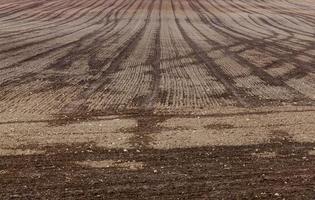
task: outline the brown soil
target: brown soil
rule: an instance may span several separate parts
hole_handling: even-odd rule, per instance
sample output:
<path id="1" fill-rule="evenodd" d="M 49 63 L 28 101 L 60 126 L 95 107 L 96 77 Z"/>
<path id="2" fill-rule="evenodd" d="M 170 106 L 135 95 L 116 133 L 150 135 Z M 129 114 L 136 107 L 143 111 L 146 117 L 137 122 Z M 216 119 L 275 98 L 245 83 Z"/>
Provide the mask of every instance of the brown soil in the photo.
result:
<path id="1" fill-rule="evenodd" d="M 314 74 L 315 52 L 315 4 L 310 0 L 264 1 L 220 0 L 25 0 L 5 0 L 0 6 L 0 199 L 307 199 L 315 199 L 315 79 Z"/>

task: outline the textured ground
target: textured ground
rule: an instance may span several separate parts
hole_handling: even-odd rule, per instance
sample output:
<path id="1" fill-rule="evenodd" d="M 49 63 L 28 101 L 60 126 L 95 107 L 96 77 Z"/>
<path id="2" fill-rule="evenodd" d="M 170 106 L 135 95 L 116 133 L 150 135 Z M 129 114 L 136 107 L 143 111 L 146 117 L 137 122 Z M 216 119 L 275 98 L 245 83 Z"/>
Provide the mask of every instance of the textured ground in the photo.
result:
<path id="1" fill-rule="evenodd" d="M 315 199 L 315 194 L 315 42 L 315 4 L 312 0 L 85 0 L 0 0 L 0 199 L 149 199 Z"/>

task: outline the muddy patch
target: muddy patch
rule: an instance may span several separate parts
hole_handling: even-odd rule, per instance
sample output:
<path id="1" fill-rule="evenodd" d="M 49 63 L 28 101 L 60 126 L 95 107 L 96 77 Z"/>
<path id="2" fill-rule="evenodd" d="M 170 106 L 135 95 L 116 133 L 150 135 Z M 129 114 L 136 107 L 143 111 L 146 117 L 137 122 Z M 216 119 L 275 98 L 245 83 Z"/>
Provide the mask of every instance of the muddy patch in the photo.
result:
<path id="1" fill-rule="evenodd" d="M 292 141 L 293 138 L 292 137 L 287 131 L 278 129 L 276 130 L 271 130 L 271 141 L 274 142 L 281 143 L 288 142 Z"/>
<path id="2" fill-rule="evenodd" d="M 211 124 L 204 126 L 204 128 L 209 129 L 215 130 L 219 130 L 230 129 L 235 128 L 233 125 L 225 123 L 214 123 L 216 124 Z"/>
<path id="3" fill-rule="evenodd" d="M 167 121 L 167 117 L 163 116 L 159 116 L 149 115 L 145 116 L 144 114 L 144 116 L 134 117 L 137 122 L 137 126 L 126 129 L 120 129 L 119 131 L 126 133 L 130 133 L 134 135 L 129 139 L 129 143 L 132 147 L 137 149 L 150 148 L 150 145 L 154 142 L 154 138 L 151 136 L 154 135 L 159 134 L 162 130 L 163 127 L 161 125 L 166 119 Z"/>

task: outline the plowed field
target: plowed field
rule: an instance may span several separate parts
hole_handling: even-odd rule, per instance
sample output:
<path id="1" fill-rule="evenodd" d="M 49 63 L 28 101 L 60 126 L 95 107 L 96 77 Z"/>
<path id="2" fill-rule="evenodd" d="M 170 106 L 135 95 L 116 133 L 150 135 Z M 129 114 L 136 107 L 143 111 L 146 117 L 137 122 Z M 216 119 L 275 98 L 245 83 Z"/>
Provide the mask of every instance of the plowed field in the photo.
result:
<path id="1" fill-rule="evenodd" d="M 0 0 L 0 199 L 216 199 L 315 199 L 315 2 L 311 0 Z"/>

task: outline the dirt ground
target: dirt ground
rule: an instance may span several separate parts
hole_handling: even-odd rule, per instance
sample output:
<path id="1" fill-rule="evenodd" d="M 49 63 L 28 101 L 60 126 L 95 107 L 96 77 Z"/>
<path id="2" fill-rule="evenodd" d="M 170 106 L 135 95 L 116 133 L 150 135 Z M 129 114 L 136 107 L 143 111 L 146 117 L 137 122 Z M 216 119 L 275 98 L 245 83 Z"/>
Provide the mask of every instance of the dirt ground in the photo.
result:
<path id="1" fill-rule="evenodd" d="M 315 199 L 315 78 L 314 74 L 315 56 L 315 3 L 311 0 L 262 0 L 44 0 L 0 0 L 0 199 L 216 199 Z"/>

